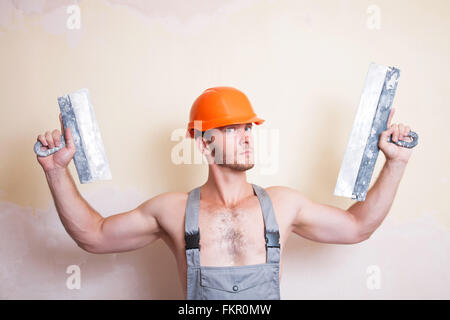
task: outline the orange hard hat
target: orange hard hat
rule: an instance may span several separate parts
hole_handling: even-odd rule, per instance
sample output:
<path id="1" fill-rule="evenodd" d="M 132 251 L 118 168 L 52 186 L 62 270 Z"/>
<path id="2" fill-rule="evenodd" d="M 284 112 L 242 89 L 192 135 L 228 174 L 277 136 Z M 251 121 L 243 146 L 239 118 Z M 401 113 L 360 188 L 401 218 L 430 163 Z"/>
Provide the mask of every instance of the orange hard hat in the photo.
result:
<path id="1" fill-rule="evenodd" d="M 205 131 L 210 129 L 233 124 L 252 123 L 259 125 L 266 121 L 258 117 L 255 113 L 247 96 L 242 92 L 232 87 L 222 86 L 220 87 L 214 87 L 206 89 L 194 102 L 190 111 L 190 119 L 187 131 L 187 137 L 194 138 L 194 129 Z"/>

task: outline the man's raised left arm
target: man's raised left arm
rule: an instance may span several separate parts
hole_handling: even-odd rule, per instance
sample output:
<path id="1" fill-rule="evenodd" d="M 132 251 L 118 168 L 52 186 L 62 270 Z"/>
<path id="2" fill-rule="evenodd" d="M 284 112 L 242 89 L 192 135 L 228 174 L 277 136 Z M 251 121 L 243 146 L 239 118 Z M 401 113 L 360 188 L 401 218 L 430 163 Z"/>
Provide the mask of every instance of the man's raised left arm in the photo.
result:
<path id="1" fill-rule="evenodd" d="M 292 231 L 313 241 L 344 244 L 360 242 L 369 238 L 372 233 L 378 228 L 390 210 L 403 174 L 413 150 L 388 142 L 388 137 L 392 135 L 392 141 L 404 140 L 411 141 L 408 135 L 410 131 L 410 127 L 402 124 L 390 124 L 395 109 L 392 109 L 388 121 L 388 127 L 380 136 L 378 146 L 385 156 L 386 161 L 377 179 L 366 195 L 365 201 L 357 202 L 346 210 L 324 204 L 317 203 L 307 198 L 295 190 L 291 190 L 287 193 L 295 207 L 296 213 L 292 222 Z"/>
<path id="2" fill-rule="evenodd" d="M 381 133 L 378 145 L 380 149 L 385 155 L 386 161 L 376 181 L 372 187 L 367 193 L 365 201 L 354 203 L 348 210 L 356 219 L 359 223 L 363 237 L 368 237 L 376 230 L 390 210 L 403 174 L 412 152 L 411 149 L 398 146 L 386 140 L 392 133 L 392 139 L 394 142 L 400 140 L 408 140 L 408 135 L 410 131 L 410 127 L 402 124 L 389 124 L 396 109 L 392 109 L 388 121 L 388 129 Z"/>

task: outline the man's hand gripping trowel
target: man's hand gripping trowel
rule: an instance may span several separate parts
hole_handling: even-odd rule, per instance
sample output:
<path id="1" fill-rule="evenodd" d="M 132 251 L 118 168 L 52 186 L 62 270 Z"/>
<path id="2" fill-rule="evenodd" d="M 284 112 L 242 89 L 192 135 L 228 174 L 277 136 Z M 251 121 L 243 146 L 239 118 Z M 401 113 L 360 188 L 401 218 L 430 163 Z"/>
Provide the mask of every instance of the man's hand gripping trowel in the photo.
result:
<path id="1" fill-rule="evenodd" d="M 400 74 L 400 70 L 394 67 L 388 67 L 371 63 L 353 125 L 335 188 L 334 195 L 346 197 L 359 201 L 364 201 L 368 190 L 373 172 L 379 152 L 378 144 L 381 133 L 387 129 L 387 124 L 398 81 Z M 402 147 L 412 148 L 418 144 L 418 137 L 417 133 L 410 131 L 408 136 L 412 138 L 412 141 L 401 141 L 393 142 L 389 136 L 388 142 L 394 143 Z"/>
<path id="2" fill-rule="evenodd" d="M 112 179 L 108 160 L 107 159 L 99 129 L 94 112 L 88 89 L 82 89 L 73 93 L 62 96 L 58 98 L 58 102 L 62 117 L 64 128 L 70 128 L 76 150 L 74 157 L 74 161 L 80 182 L 83 184 L 93 182 L 97 180 L 108 180 Z M 56 152 L 65 147 L 65 142 L 64 135 L 61 135 L 60 139 L 61 145 L 57 147 L 43 151 L 41 150 L 42 144 L 39 140 L 34 146 L 34 152 L 41 157 L 46 157 Z"/>

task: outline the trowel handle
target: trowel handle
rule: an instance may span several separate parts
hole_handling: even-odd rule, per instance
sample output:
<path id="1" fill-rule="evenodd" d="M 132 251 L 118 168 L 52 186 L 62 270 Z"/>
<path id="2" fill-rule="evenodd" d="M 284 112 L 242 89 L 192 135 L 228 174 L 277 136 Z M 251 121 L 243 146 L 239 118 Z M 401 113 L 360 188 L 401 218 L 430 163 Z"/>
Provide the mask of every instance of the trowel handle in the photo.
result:
<path id="1" fill-rule="evenodd" d="M 418 143 L 418 134 L 412 131 L 410 131 L 408 135 L 408 137 L 410 137 L 414 140 L 410 141 L 407 141 L 399 140 L 396 142 L 395 142 L 391 140 L 391 136 L 388 137 L 388 142 L 394 143 L 399 146 L 407 148 L 411 148 L 415 147 Z"/>
<path id="2" fill-rule="evenodd" d="M 64 137 L 62 134 L 60 137 L 60 146 L 52 148 L 52 149 L 45 150 L 43 151 L 41 150 L 42 144 L 40 141 L 37 141 L 34 146 L 34 151 L 37 155 L 41 157 L 45 157 L 55 153 L 61 149 L 65 147 L 65 142 Z"/>

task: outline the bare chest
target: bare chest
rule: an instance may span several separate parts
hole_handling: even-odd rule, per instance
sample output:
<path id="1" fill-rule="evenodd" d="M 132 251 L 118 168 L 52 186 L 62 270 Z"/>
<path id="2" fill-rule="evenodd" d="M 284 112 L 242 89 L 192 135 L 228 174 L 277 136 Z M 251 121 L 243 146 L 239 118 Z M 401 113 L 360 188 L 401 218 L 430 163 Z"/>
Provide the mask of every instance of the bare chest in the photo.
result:
<path id="1" fill-rule="evenodd" d="M 199 215 L 200 247 L 200 255 L 201 265 L 220 266 L 245 265 L 252 264 L 265 263 L 266 257 L 264 231 L 264 220 L 261 208 L 255 205 L 251 205 L 232 209 L 227 209 L 208 206 L 200 206 Z"/>

